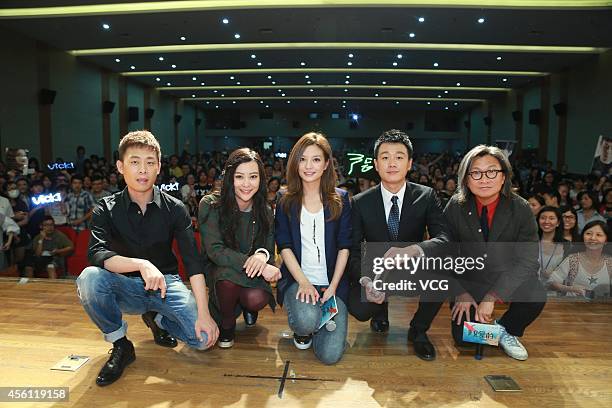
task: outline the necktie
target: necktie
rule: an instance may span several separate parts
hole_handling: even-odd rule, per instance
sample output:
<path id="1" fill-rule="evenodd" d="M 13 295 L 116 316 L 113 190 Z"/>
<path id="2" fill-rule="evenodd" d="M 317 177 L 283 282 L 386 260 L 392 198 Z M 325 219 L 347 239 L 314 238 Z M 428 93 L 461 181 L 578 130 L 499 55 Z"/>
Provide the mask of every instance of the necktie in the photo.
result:
<path id="1" fill-rule="evenodd" d="M 488 241 L 489 234 L 488 213 L 487 206 L 483 206 L 481 214 L 480 221 L 483 237 L 485 241 Z"/>
<path id="2" fill-rule="evenodd" d="M 398 197 L 394 195 L 391 199 L 392 205 L 389 215 L 388 220 L 388 229 L 391 237 L 393 241 L 397 241 L 398 237 L 399 229 L 399 207 L 397 203 Z"/>

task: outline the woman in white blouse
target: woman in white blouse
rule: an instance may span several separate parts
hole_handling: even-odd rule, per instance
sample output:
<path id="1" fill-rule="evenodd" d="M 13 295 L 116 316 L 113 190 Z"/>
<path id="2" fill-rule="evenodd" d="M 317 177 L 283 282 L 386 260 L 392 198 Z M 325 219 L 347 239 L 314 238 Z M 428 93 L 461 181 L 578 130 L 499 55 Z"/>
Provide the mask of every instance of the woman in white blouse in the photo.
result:
<path id="1" fill-rule="evenodd" d="M 540 265 L 539 272 L 540 279 L 545 282 L 549 279 L 552 273 L 563 260 L 566 250 L 566 241 L 563 237 L 563 221 L 561 212 L 558 208 L 550 206 L 545 206 L 538 212 L 537 219 L 540 239 L 539 244 L 539 261 Z"/>
<path id="2" fill-rule="evenodd" d="M 595 220 L 586 224 L 582 232 L 581 237 L 584 244 L 584 251 L 568 256 L 551 275 L 549 281 L 549 287 L 562 295 L 592 299 L 610 297 L 610 276 L 612 272 L 612 258 L 603 251 L 608 240 L 609 232 L 606 222 Z"/>

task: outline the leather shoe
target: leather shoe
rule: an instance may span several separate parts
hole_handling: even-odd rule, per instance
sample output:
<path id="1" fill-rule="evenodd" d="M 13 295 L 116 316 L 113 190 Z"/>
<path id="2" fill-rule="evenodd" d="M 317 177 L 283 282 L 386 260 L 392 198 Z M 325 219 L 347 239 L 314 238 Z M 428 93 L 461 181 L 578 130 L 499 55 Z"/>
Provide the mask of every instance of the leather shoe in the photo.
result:
<path id="1" fill-rule="evenodd" d="M 112 354 L 100 371 L 96 379 L 96 384 L 99 386 L 105 386 L 111 384 L 120 378 L 125 368 L 130 364 L 135 361 L 135 353 L 133 345 L 128 339 L 120 345 L 116 343 L 111 351 L 108 351 Z"/>
<path id="2" fill-rule="evenodd" d="M 258 317 L 258 312 L 250 312 L 244 309 L 243 314 L 244 320 L 247 327 L 250 327 L 255 325 Z"/>
<path id="3" fill-rule="evenodd" d="M 408 342 L 412 342 L 414 351 L 416 356 L 426 361 L 431 361 L 435 360 L 436 356 L 436 352 L 434 346 L 430 341 L 425 333 L 422 333 L 417 340 L 417 333 L 415 329 L 410 328 L 408 332 Z"/>
<path id="4" fill-rule="evenodd" d="M 145 323 L 151 330 L 153 334 L 155 343 L 161 346 L 166 347 L 173 348 L 177 346 L 178 344 L 177 340 L 165 330 L 160 328 L 155 322 L 154 319 L 156 315 L 156 312 L 150 311 L 142 315 L 142 318 Z"/>
<path id="5" fill-rule="evenodd" d="M 370 321 L 370 326 L 372 331 L 379 333 L 383 333 L 388 332 L 389 328 L 389 321 L 385 319 L 385 320 L 376 319 L 372 318 Z"/>

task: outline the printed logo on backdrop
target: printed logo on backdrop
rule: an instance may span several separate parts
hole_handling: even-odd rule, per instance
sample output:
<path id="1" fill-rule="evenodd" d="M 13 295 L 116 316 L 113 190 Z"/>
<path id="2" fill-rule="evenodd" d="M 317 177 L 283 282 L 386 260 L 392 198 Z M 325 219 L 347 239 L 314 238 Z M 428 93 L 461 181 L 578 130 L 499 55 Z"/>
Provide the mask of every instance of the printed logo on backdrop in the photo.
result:
<path id="1" fill-rule="evenodd" d="M 179 183 L 177 182 L 173 183 L 162 184 L 159 186 L 160 190 L 166 192 L 179 191 Z"/>
<path id="2" fill-rule="evenodd" d="M 61 202 L 62 200 L 60 192 L 53 194 L 46 194 L 32 197 L 32 201 L 35 206 L 53 203 L 56 202 Z"/>
<path id="3" fill-rule="evenodd" d="M 365 156 L 364 154 L 358 153 L 346 153 L 346 159 L 348 162 L 348 175 L 352 177 L 356 177 L 371 178 L 375 176 L 375 172 L 373 162 L 373 158 Z"/>
<path id="4" fill-rule="evenodd" d="M 56 163 L 51 163 L 47 164 L 48 169 L 52 171 L 57 170 L 74 169 L 75 167 L 73 162 L 54 162 Z"/>

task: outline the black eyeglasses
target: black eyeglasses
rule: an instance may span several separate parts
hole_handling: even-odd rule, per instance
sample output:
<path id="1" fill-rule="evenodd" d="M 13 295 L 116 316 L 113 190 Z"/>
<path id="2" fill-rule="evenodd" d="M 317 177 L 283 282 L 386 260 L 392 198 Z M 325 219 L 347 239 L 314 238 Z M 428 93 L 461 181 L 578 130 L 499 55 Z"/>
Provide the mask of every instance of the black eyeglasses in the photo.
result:
<path id="1" fill-rule="evenodd" d="M 500 169 L 491 169 L 484 172 L 477 170 L 469 172 L 468 173 L 469 176 L 474 180 L 481 180 L 484 173 L 488 179 L 495 179 L 500 172 L 503 173 L 504 171 Z"/>

